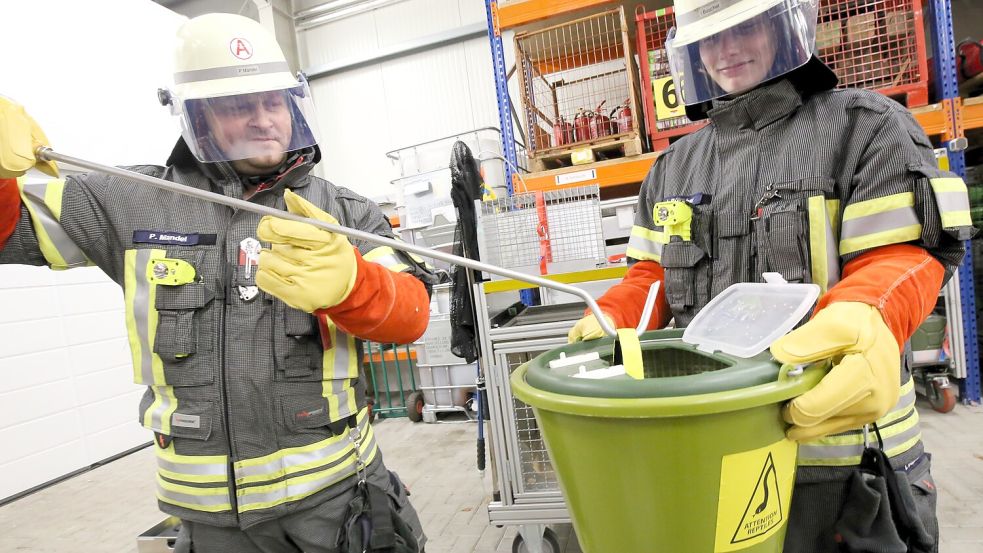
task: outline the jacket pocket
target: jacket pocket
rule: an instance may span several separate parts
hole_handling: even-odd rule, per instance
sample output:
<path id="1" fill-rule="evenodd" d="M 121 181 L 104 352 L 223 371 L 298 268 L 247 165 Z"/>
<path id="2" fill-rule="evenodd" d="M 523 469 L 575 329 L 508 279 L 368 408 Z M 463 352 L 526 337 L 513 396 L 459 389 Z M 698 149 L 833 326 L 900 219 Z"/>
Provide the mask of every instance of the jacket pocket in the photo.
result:
<path id="1" fill-rule="evenodd" d="M 970 214 L 970 205 L 967 188 L 963 179 L 954 174 L 934 167 L 917 165 L 909 167 L 919 178 L 915 187 L 915 207 L 922 225 L 921 238 L 929 248 L 937 246 L 943 232 L 960 241 L 972 238 L 976 233 Z"/>
<path id="2" fill-rule="evenodd" d="M 661 264 L 666 271 L 666 295 L 669 305 L 674 309 L 683 309 L 693 306 L 696 301 L 696 289 L 697 265 L 706 255 L 704 251 L 692 241 L 683 241 L 681 242 L 672 242 L 663 246 Z"/>
<path id="3" fill-rule="evenodd" d="M 155 306 L 158 318 L 153 351 L 161 358 L 167 385 L 184 386 L 207 384 L 214 382 L 214 370 L 206 353 L 214 349 L 211 342 L 214 337 L 210 332 L 208 305 L 214 300 L 214 292 L 199 282 L 176 286 L 157 286 Z"/>
<path id="4" fill-rule="evenodd" d="M 308 432 L 315 431 L 333 434 L 333 432 L 328 426 L 331 422 L 328 403 L 326 397 L 315 395 L 296 395 L 282 397 L 280 401 L 281 412 L 285 427 L 294 432 Z"/>
<path id="5" fill-rule="evenodd" d="M 819 199 L 824 202 L 835 197 L 835 180 L 822 177 L 813 177 L 804 179 L 767 185 L 755 209 L 753 225 L 756 263 L 755 278 L 760 280 L 762 272 L 779 272 L 788 282 L 811 282 L 812 278 L 810 250 L 810 234 L 809 207 L 811 199 Z"/>
<path id="6" fill-rule="evenodd" d="M 810 282 L 807 212 L 797 204 L 783 206 L 779 206 L 763 215 L 764 230 L 765 254 L 767 270 L 780 273 L 788 282 Z"/>
<path id="7" fill-rule="evenodd" d="M 317 320 L 315 316 L 290 307 L 278 300 L 274 300 L 274 314 L 272 343 L 274 348 L 275 380 L 282 381 L 319 381 L 323 379 L 323 354 Z"/>
<path id="8" fill-rule="evenodd" d="M 189 401 L 177 398 L 171 386 L 149 387 L 140 401 L 140 422 L 144 427 L 167 436 L 185 438 L 203 441 L 208 440 L 212 434 L 216 410 L 214 402 L 206 400 Z"/>

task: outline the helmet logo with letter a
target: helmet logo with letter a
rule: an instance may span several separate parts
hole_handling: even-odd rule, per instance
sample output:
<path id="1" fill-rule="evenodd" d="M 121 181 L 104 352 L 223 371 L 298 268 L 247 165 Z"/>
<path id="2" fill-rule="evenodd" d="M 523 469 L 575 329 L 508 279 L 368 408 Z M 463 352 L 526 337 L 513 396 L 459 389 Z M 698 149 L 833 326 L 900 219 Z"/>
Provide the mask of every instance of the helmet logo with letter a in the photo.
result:
<path id="1" fill-rule="evenodd" d="M 242 60 L 246 60 L 252 57 L 253 53 L 253 49 L 251 43 L 247 40 L 243 38 L 235 38 L 230 41 L 230 51 L 235 57 Z"/>

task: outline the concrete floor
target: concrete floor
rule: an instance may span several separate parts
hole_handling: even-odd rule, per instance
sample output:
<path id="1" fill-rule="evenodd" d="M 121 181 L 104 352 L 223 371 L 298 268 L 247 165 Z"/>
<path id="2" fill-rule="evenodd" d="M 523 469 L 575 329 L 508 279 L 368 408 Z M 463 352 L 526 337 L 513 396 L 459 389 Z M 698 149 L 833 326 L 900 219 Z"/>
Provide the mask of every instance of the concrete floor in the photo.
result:
<path id="1" fill-rule="evenodd" d="M 154 451 L 150 447 L 0 508 L 0 552 L 66 553 L 70 552 L 103 553 L 135 552 L 135 537 L 163 519 L 154 499 Z M 377 435 L 391 469 L 398 471 L 413 491 L 413 499 L 430 539 L 427 553 L 477 553 L 510 552 L 516 528 L 495 528 L 488 524 L 485 506 L 492 492 L 490 472 L 482 480 L 475 468 L 475 424 L 413 424 L 402 418 L 376 422 Z M 983 407 L 959 405 L 954 411 L 943 416 L 920 404 L 925 441 L 934 458 L 934 475 L 940 492 L 939 516 L 942 527 L 941 553 L 983 553 Z M 556 527 L 564 553 L 576 553 L 580 551 L 569 525 Z"/>

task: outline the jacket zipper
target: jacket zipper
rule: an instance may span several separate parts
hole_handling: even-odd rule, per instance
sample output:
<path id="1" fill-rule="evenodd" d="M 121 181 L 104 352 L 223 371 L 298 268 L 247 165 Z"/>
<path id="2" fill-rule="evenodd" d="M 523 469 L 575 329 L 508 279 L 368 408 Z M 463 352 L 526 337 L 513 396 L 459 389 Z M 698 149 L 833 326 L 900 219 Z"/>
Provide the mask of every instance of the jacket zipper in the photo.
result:
<path id="1" fill-rule="evenodd" d="M 226 290 L 219 323 L 220 357 L 220 371 L 224 418 L 224 427 L 229 453 L 228 467 L 230 504 L 237 522 L 239 518 L 238 513 L 234 465 L 234 452 L 231 431 L 231 423 L 229 405 L 229 395 L 227 383 L 226 358 L 226 336 L 225 321 L 227 317 L 227 311 L 232 299 L 233 290 L 232 279 L 230 273 L 230 264 L 227 240 L 231 230 L 233 220 L 237 212 L 234 208 L 226 228 L 225 238 L 223 245 L 222 259 L 223 281 Z"/>

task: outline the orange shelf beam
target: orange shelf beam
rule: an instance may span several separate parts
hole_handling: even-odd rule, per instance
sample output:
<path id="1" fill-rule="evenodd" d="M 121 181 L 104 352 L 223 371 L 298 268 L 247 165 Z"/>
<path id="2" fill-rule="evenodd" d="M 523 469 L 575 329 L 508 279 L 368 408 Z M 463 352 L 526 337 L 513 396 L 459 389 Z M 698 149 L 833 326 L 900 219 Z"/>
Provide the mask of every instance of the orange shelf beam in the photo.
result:
<path id="1" fill-rule="evenodd" d="M 498 22 L 500 29 L 507 29 L 512 28 L 583 8 L 611 3 L 611 0 L 522 0 L 498 5 Z"/>
<path id="2" fill-rule="evenodd" d="M 366 353 L 363 357 L 363 362 L 367 363 L 371 362 L 375 363 L 386 362 L 393 362 L 398 359 L 400 361 L 413 360 L 415 361 L 417 357 L 415 349 L 411 349 L 408 356 L 404 348 L 401 347 L 397 352 L 390 350 L 385 351 L 383 356 L 376 352 L 374 352 L 370 355 Z"/>
<path id="3" fill-rule="evenodd" d="M 948 106 L 943 103 L 939 103 L 916 108 L 912 108 L 910 111 L 928 136 L 942 136 L 944 140 L 945 137 L 951 134 L 951 124 Z"/>
<path id="4" fill-rule="evenodd" d="M 597 184 L 602 188 L 628 184 L 640 183 L 645 177 L 659 153 L 650 153 L 641 155 L 583 165 L 524 175 L 521 182 L 517 175 L 513 177 L 513 190 L 517 193 L 532 191 L 544 191 Z"/>
<path id="5" fill-rule="evenodd" d="M 977 97 L 962 100 L 962 116 L 963 128 L 967 130 L 972 129 L 978 129 L 983 128 L 983 97 Z"/>

